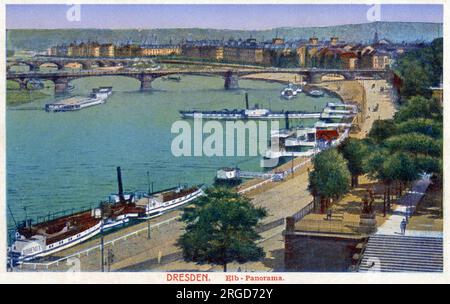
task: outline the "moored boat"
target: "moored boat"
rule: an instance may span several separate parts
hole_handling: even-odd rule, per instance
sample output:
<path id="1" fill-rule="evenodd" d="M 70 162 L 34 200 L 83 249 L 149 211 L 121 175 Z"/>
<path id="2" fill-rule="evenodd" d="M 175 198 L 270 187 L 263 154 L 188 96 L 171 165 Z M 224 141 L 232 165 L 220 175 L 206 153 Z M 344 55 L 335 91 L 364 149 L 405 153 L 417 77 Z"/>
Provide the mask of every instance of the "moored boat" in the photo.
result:
<path id="1" fill-rule="evenodd" d="M 285 99 L 289 100 L 295 97 L 300 93 L 302 92 L 302 88 L 298 87 L 291 83 L 289 83 L 289 85 L 281 91 L 281 97 L 285 98 Z"/>
<path id="2" fill-rule="evenodd" d="M 70 247 L 82 242 L 100 233 L 102 224 L 101 213 L 98 209 L 92 209 L 35 224 L 29 219 L 25 221 L 17 227 L 15 235 L 15 240 L 9 249 L 9 257 L 14 265 L 36 258 L 46 256 Z"/>
<path id="3" fill-rule="evenodd" d="M 92 92 L 89 97 L 76 96 L 64 99 L 54 103 L 50 103 L 45 105 L 45 111 L 50 112 L 59 112 L 76 111 L 85 108 L 105 103 L 107 98 L 111 95 L 112 91 L 112 87 L 101 87 L 99 88 L 94 88 Z"/>
<path id="4" fill-rule="evenodd" d="M 307 93 L 309 96 L 316 97 L 320 97 L 324 96 L 324 92 L 321 90 L 313 89 L 315 90 L 308 91 Z"/>
<path id="5" fill-rule="evenodd" d="M 157 192 L 147 195 L 140 199 L 136 201 L 136 206 L 143 208 L 146 210 L 139 214 L 139 219 L 146 219 L 156 217 L 165 213 L 171 210 L 182 206 L 190 202 L 203 195 L 204 196 L 203 185 L 198 186 L 190 187 L 181 186 Z"/>

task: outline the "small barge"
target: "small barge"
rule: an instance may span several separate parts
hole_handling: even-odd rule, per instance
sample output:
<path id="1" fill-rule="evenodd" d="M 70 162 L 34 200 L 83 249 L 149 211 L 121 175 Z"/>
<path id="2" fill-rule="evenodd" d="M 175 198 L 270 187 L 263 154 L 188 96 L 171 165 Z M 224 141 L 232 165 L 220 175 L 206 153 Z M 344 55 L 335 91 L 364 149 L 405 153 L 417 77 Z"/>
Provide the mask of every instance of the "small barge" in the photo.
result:
<path id="1" fill-rule="evenodd" d="M 94 89 L 89 97 L 76 96 L 64 99 L 60 101 L 54 103 L 50 103 L 45 105 L 45 111 L 50 112 L 60 112 L 75 111 L 80 110 L 84 108 L 101 104 L 105 103 L 107 98 L 111 95 L 112 91 L 112 87 L 102 87 Z"/>
<path id="2" fill-rule="evenodd" d="M 324 92 L 320 90 L 313 90 L 305 92 L 310 96 L 315 97 L 320 97 L 324 96 Z"/>

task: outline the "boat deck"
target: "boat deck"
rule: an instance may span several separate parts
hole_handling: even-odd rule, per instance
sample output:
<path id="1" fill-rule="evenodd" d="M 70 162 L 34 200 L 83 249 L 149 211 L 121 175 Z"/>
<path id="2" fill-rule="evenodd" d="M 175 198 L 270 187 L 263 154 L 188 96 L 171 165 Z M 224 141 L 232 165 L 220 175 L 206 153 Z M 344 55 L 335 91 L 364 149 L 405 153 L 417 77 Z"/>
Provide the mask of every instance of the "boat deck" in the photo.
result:
<path id="1" fill-rule="evenodd" d="M 46 237 L 46 244 L 51 244 L 57 242 L 73 235 L 75 235 L 96 225 L 101 220 L 94 218 L 91 214 L 91 210 L 78 213 L 37 224 L 33 225 L 30 227 L 24 227 L 19 229 L 19 233 L 28 239 L 31 238 L 35 235 L 42 235 Z"/>
<path id="2" fill-rule="evenodd" d="M 75 105 L 81 103 L 86 100 L 91 98 L 88 97 L 76 96 L 75 97 L 71 97 L 66 99 L 60 100 L 59 100 L 52 104 L 63 105 Z"/>

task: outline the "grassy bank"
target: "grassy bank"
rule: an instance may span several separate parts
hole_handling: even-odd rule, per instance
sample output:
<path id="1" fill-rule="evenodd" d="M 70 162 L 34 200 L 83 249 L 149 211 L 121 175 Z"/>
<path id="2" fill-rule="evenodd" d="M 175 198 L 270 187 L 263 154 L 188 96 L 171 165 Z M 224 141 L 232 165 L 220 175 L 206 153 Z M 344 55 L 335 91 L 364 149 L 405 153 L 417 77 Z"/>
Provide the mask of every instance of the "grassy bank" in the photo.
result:
<path id="1" fill-rule="evenodd" d="M 8 106 L 13 106 L 11 107 L 17 106 L 28 103 L 38 100 L 46 98 L 52 95 L 52 89 L 47 87 L 47 83 L 45 89 L 39 90 L 20 90 L 18 83 L 11 81 L 7 81 L 6 104 Z"/>

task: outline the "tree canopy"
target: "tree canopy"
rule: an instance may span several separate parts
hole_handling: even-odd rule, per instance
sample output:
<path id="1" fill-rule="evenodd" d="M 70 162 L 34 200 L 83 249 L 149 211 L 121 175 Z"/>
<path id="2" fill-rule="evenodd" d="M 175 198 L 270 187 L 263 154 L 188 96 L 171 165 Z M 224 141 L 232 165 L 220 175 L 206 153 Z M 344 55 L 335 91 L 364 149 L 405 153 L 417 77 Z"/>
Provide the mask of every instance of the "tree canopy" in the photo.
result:
<path id="1" fill-rule="evenodd" d="M 314 157 L 313 164 L 315 169 L 309 173 L 309 190 L 313 195 L 317 195 L 324 199 L 328 200 L 331 198 L 337 198 L 348 192 L 350 188 L 350 173 L 347 164 L 347 162 L 339 152 L 335 149 L 329 149 L 323 151 Z"/>
<path id="2" fill-rule="evenodd" d="M 416 155 L 419 154 L 423 154 L 437 157 L 441 156 L 442 150 L 442 140 L 437 140 L 425 135 L 417 133 L 408 133 L 394 136 L 386 140 L 386 146 L 392 151 L 399 151 L 409 152 Z"/>
<path id="3" fill-rule="evenodd" d="M 399 152 L 391 155 L 386 159 L 384 164 L 383 164 L 390 173 L 393 179 L 404 183 L 411 182 L 415 180 L 419 177 L 419 173 L 421 173 L 414 159 L 406 153 Z"/>
<path id="4" fill-rule="evenodd" d="M 438 121 L 442 121 L 443 113 L 442 107 L 439 103 L 439 101 L 433 98 L 427 98 L 420 96 L 414 96 L 409 99 L 404 106 L 403 105 L 395 115 L 396 122 L 402 122 L 411 119 L 423 118 L 434 119 Z"/>
<path id="5" fill-rule="evenodd" d="M 443 38 L 439 38 L 434 40 L 431 44 L 423 48 L 413 51 L 408 52 L 399 59 L 396 68 L 403 80 L 403 85 L 401 89 L 401 95 L 407 98 L 418 95 L 429 97 L 430 93 L 429 87 L 432 86 L 438 85 L 441 80 L 443 69 Z"/>
<path id="6" fill-rule="evenodd" d="M 413 118 L 408 120 L 401 122 L 396 125 L 397 133 L 403 134 L 408 133 L 419 133 L 437 139 L 441 139 L 443 135 L 442 133 L 443 129 L 443 123 L 432 119 L 424 118 Z"/>
<path id="7" fill-rule="evenodd" d="M 339 146 L 338 150 L 342 153 L 343 157 L 347 160 L 349 170 L 352 176 L 352 180 L 351 182 L 352 186 L 358 186 L 358 176 L 364 173 L 364 160 L 368 153 L 367 147 L 362 140 L 352 138 L 348 138 Z"/>
<path id="8" fill-rule="evenodd" d="M 368 135 L 370 139 L 372 139 L 377 143 L 382 143 L 384 140 L 393 135 L 396 134 L 396 127 L 397 127 L 394 121 L 395 120 L 375 120 L 370 131 Z"/>
<path id="9" fill-rule="evenodd" d="M 211 188 L 206 191 L 206 195 L 199 198 L 195 202 L 191 207 L 186 207 L 181 218 L 186 224 L 186 232 L 178 239 L 178 245 L 182 248 L 184 260 L 202 264 L 209 263 L 223 266 L 225 272 L 228 263 L 233 262 L 244 263 L 250 261 L 255 261 L 259 260 L 265 256 L 263 249 L 254 242 L 261 238 L 255 229 L 259 221 L 267 215 L 266 210 L 262 208 L 253 206 L 248 198 L 242 196 L 228 189 L 222 188 Z"/>
<path id="10" fill-rule="evenodd" d="M 388 184 L 395 179 L 395 172 L 387 165 L 387 161 L 389 157 L 389 152 L 385 149 L 376 149 L 370 154 L 368 158 L 366 158 L 364 162 L 364 167 L 367 174 L 373 179 L 378 179 L 382 181 L 387 184 Z"/>

